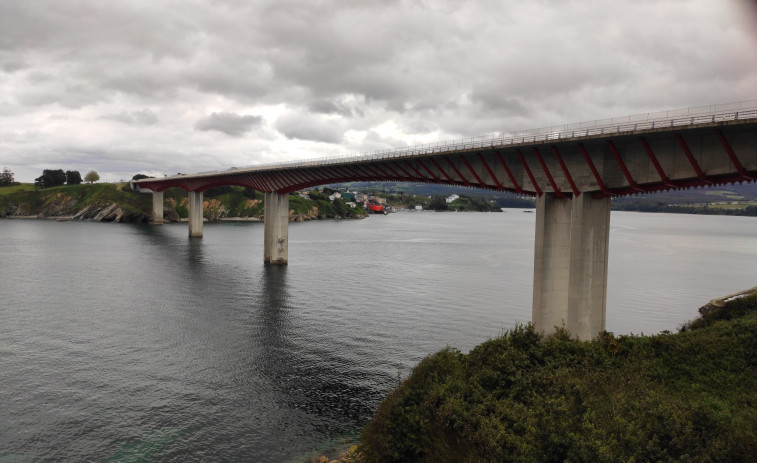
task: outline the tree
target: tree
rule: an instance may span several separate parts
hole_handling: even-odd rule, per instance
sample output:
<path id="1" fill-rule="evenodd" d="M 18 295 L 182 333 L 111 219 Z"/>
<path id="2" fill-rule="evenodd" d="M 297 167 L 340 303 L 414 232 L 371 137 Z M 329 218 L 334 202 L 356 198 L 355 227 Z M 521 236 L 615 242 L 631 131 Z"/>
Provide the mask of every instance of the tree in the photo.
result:
<path id="1" fill-rule="evenodd" d="M 77 171 L 66 171 L 66 184 L 71 185 L 77 185 L 82 183 L 82 179 L 80 173 Z"/>
<path id="2" fill-rule="evenodd" d="M 46 169 L 41 176 L 35 179 L 35 187 L 40 188 L 47 188 L 62 185 L 66 182 L 66 173 L 61 169 L 54 170 Z"/>
<path id="3" fill-rule="evenodd" d="M 85 181 L 91 183 L 89 184 L 96 182 L 100 179 L 99 175 L 96 171 L 92 170 L 87 173 L 84 179 Z"/>
<path id="4" fill-rule="evenodd" d="M 446 198 L 443 196 L 434 196 L 430 202 L 429 207 L 430 209 L 435 210 L 447 210 L 448 207 L 446 202 Z"/>
<path id="5" fill-rule="evenodd" d="M 137 174 L 132 177 L 132 180 L 134 180 L 134 181 L 147 178 L 154 178 L 143 174 Z"/>
<path id="6" fill-rule="evenodd" d="M 14 183 L 14 175 L 10 170 L 9 168 L 5 167 L 0 175 L 0 186 L 8 186 Z"/>

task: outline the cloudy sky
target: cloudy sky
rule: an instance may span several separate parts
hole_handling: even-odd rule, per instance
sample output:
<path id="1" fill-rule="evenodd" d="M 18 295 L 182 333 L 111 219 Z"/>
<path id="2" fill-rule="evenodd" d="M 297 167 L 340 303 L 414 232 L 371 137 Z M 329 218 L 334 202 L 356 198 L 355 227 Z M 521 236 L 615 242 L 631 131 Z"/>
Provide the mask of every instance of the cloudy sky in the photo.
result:
<path id="1" fill-rule="evenodd" d="M 0 0 L 0 167 L 9 167 L 19 181 L 31 182 L 46 168 L 99 172 L 103 180 L 114 181 L 142 173 L 161 176 L 318 157 L 353 154 L 420 143 L 626 115 L 757 98 L 757 8 L 753 0 L 483 0 L 466 2 L 441 0 L 147 0 Z"/>

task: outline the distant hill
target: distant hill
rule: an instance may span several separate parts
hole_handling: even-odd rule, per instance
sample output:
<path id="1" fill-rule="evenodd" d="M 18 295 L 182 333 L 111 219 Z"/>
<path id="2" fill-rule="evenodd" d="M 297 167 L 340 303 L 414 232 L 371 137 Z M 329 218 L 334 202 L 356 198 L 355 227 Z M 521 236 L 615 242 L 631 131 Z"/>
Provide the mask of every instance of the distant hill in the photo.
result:
<path id="1" fill-rule="evenodd" d="M 757 215 L 757 183 L 744 183 L 702 188 L 695 188 L 684 190 L 642 194 L 612 199 L 613 210 L 626 210 L 656 212 L 675 212 L 705 214 L 744 215 Z M 354 182 L 329 185 L 332 189 L 349 188 L 364 192 L 374 192 L 380 195 L 402 193 L 406 195 L 431 196 L 446 196 L 456 194 L 496 201 L 502 207 L 534 207 L 534 198 L 512 193 L 445 185 L 404 182 Z"/>

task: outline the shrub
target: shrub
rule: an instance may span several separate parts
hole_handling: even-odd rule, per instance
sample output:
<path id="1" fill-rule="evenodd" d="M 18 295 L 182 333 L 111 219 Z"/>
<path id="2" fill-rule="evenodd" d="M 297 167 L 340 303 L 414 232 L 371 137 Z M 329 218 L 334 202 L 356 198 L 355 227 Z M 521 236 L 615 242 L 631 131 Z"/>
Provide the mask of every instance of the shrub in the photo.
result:
<path id="1" fill-rule="evenodd" d="M 530 326 L 518 326 L 498 338 L 482 343 L 466 355 L 448 348 L 423 360 L 413 371 L 410 377 L 387 397 L 361 435 L 360 452 L 368 462 L 490 461 L 495 462 L 565 461 L 582 462 L 647 461 L 750 461 L 757 452 L 757 335 L 757 295 L 727 302 L 724 307 L 705 312 L 686 332 L 651 336 L 617 336 L 604 332 L 591 342 L 574 340 L 565 329 L 544 340 Z"/>

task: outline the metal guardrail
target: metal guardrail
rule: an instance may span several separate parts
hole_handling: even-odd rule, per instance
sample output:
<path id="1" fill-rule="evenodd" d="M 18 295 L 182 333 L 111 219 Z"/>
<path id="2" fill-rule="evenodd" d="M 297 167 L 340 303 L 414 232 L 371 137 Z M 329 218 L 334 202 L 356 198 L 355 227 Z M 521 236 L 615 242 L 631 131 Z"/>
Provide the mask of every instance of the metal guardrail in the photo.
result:
<path id="1" fill-rule="evenodd" d="M 757 118 L 757 100 L 748 100 L 741 102 L 704 106 L 606 119 L 513 132 L 505 132 L 487 135 L 412 146 L 394 149 L 379 150 L 361 154 L 292 161 L 230 169 L 226 171 L 203 172 L 186 176 L 233 173 L 241 171 L 254 171 L 296 167 L 306 167 L 358 162 L 474 149 L 504 147 L 512 145 L 608 134 L 614 134 L 646 129 L 695 125 L 716 122 Z"/>

